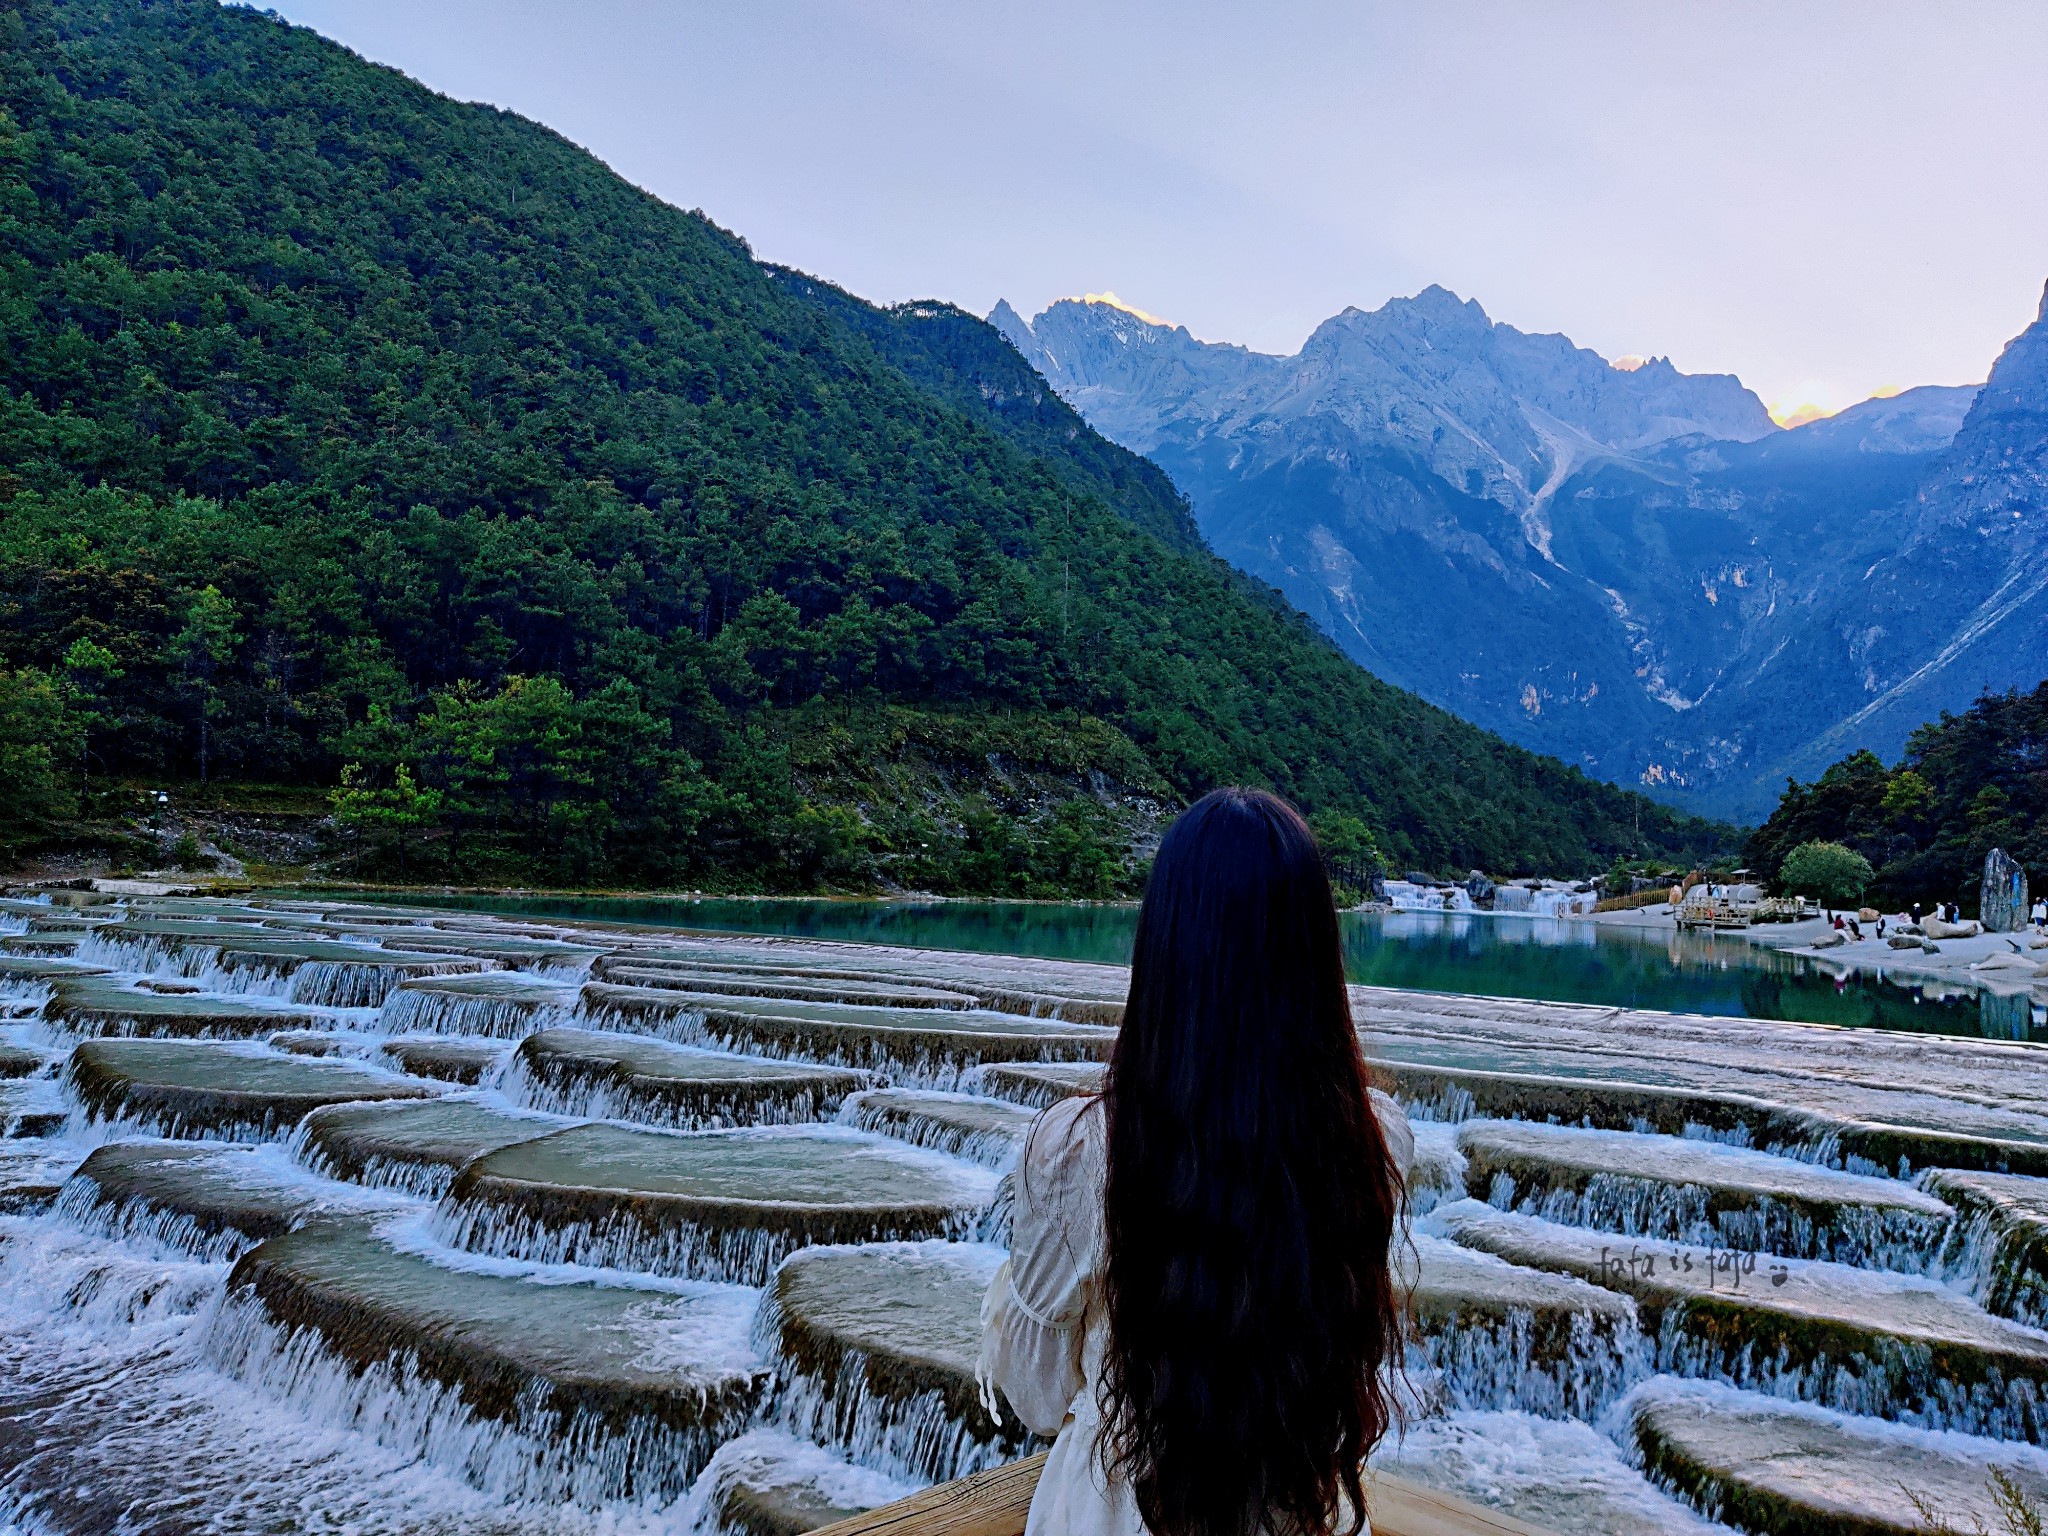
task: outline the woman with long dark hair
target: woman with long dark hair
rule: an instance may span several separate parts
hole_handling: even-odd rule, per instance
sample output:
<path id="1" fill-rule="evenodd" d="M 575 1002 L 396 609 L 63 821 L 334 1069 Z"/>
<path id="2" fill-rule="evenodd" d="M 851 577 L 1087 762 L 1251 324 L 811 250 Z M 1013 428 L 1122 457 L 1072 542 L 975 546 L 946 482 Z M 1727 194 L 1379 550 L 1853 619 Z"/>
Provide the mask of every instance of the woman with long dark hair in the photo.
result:
<path id="1" fill-rule="evenodd" d="M 1334 903 L 1314 837 L 1294 810 L 1268 794 L 1235 789 L 1213 792 L 1183 814 L 1164 835 L 1140 912 L 1128 1002 L 1102 1094 L 1058 1103 L 1035 1123 L 1017 1168 L 1012 1251 L 984 1301 L 981 1371 L 1036 1434 L 1058 1436 L 1032 1504 L 1027 1536 L 1319 1536 L 1365 1527 L 1362 1463 L 1395 1416 L 1388 1371 L 1403 1347 L 1402 1320 L 1390 1263 L 1413 1138 L 1399 1109 L 1372 1089 L 1351 1020 Z"/>

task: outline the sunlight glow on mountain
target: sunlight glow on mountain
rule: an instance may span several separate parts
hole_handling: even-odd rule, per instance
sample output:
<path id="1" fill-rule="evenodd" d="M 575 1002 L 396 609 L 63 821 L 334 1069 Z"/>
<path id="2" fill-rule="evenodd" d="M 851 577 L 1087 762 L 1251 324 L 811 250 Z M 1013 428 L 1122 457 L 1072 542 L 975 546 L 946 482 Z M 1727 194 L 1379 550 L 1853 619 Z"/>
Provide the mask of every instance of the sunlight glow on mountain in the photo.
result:
<path id="1" fill-rule="evenodd" d="M 1103 305 L 1120 310 L 1146 323 L 1173 328 L 1173 322 L 1137 307 L 1124 301 L 1112 291 L 1105 290 L 1099 293 L 1085 293 L 1078 301 L 1093 305 Z"/>

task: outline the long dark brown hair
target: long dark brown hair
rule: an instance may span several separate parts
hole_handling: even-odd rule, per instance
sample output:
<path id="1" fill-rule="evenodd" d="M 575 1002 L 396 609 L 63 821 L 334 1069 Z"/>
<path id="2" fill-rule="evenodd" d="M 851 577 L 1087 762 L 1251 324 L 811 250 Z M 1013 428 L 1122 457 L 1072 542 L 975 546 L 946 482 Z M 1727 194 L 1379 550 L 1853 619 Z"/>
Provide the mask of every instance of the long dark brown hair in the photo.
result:
<path id="1" fill-rule="evenodd" d="M 1217 1536 L 1361 1530 L 1367 1519 L 1360 1467 L 1396 1412 L 1384 1366 L 1397 1363 L 1403 1327 L 1388 1255 L 1402 1200 L 1390 1155 L 1370 1105 L 1369 1077 L 1351 1021 L 1337 920 L 1325 870 L 1311 832 L 1290 806 L 1266 793 L 1226 788 L 1202 798 L 1168 829 L 1155 860 L 1138 922 L 1129 998 L 1107 1077 L 1106 1296 L 1109 1333 L 1102 1391 L 1105 1462 L 1130 1488 L 1153 1536 Z"/>

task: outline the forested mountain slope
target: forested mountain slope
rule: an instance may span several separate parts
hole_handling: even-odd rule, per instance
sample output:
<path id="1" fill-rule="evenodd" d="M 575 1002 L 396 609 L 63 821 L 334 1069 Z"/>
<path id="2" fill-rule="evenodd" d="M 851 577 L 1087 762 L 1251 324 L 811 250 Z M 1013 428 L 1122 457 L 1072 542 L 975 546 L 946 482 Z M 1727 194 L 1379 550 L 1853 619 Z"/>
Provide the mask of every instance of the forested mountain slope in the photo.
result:
<path id="1" fill-rule="evenodd" d="M 509 114 L 453 102 L 277 19 L 206 0 L 31 0 L 0 15 L 0 720 L 53 765 L 34 815 L 59 820 L 88 778 L 226 776 L 347 787 L 343 809 L 418 871 L 798 886 L 884 882 L 965 890 L 1109 892 L 1128 880 L 1126 856 L 1171 805 L 1221 781 L 1267 782 L 1315 811 L 1359 817 L 1398 862 L 1569 871 L 1631 851 L 1685 854 L 1717 831 L 1517 749 L 1358 671 L 1296 615 L 1198 548 L 1171 493 L 1075 420 L 1000 410 L 971 380 L 996 333 L 949 311 L 939 332 L 760 267 L 740 239 L 636 190 L 557 135 Z"/>
<path id="2" fill-rule="evenodd" d="M 2048 681 L 2031 690 L 1985 695 L 1961 714 L 1946 714 L 1914 731 L 1892 769 L 1870 750 L 1857 751 L 1832 765 L 1810 783 L 1791 782 L 1772 816 L 1747 841 L 1746 860 L 1773 879 L 1788 854 L 1802 843 L 1819 840 L 1843 843 L 1867 857 L 1877 877 L 1870 897 L 1896 911 L 1914 901 L 1954 900 L 1971 916 L 1977 912 L 1985 855 L 2001 846 L 2040 882 L 2048 872 Z"/>

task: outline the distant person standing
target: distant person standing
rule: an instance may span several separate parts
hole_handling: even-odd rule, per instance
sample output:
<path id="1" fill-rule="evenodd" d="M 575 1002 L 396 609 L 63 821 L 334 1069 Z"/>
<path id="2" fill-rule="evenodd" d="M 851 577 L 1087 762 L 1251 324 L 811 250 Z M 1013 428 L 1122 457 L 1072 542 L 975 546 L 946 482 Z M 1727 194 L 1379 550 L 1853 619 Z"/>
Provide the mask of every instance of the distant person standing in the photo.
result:
<path id="1" fill-rule="evenodd" d="M 2048 898 L 2036 899 L 2031 910 L 2031 923 L 2038 928 L 2048 929 Z"/>
<path id="2" fill-rule="evenodd" d="M 1918 925 L 1922 922 L 1923 912 L 1923 904 L 1916 900 L 1913 904 L 1911 910 L 1911 919 L 1914 925 Z"/>

